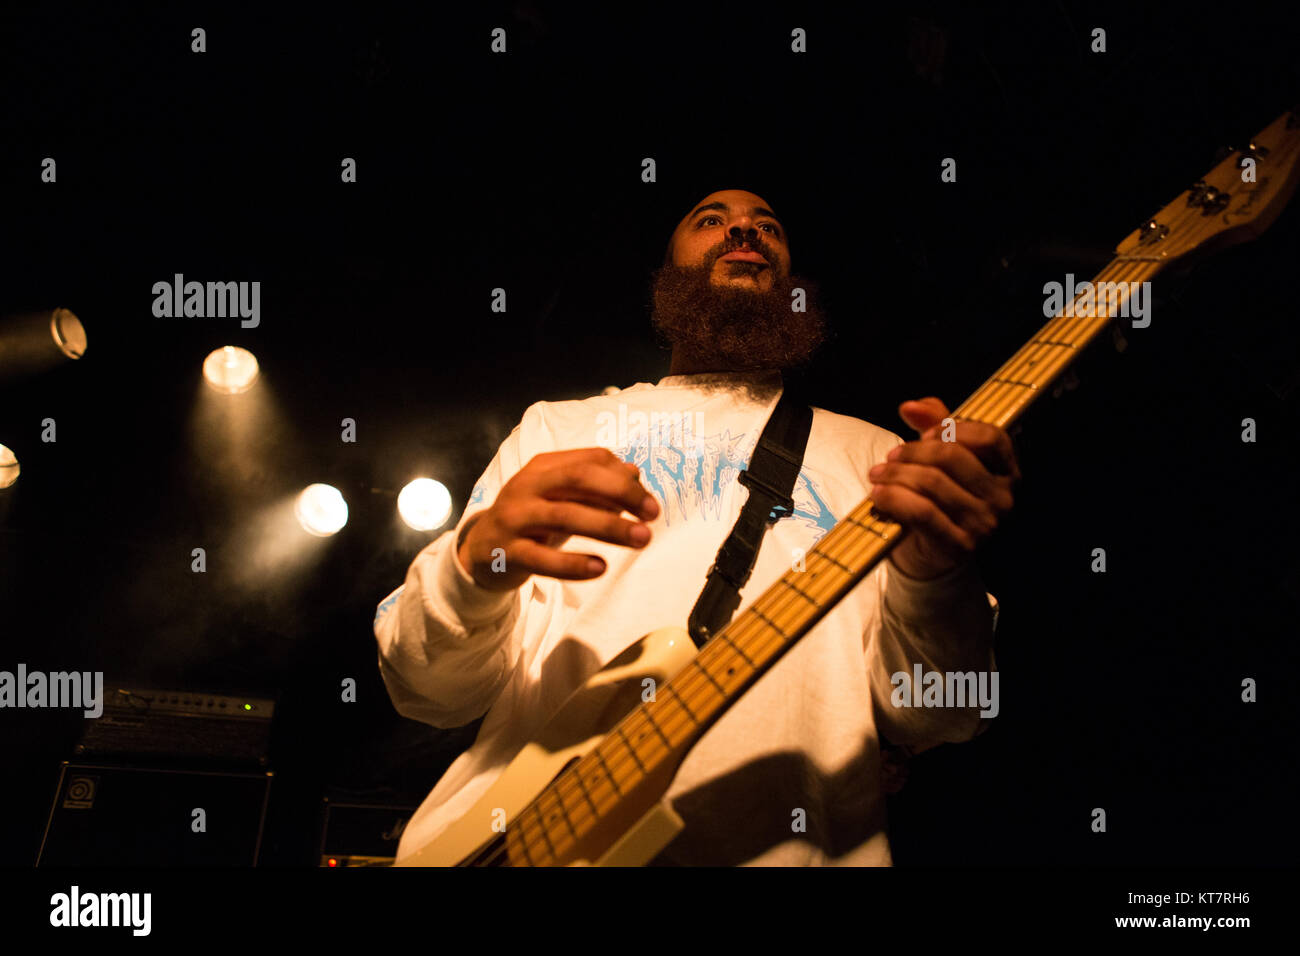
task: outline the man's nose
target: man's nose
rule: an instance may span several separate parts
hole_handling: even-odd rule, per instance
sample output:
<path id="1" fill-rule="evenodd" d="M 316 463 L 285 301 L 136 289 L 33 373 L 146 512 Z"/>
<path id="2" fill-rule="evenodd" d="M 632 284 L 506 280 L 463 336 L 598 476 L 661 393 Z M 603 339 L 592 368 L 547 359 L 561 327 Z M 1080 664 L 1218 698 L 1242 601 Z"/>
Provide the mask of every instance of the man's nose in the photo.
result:
<path id="1" fill-rule="evenodd" d="M 757 231 L 749 218 L 743 218 L 730 225 L 729 234 L 734 240 L 756 242 L 758 237 Z"/>

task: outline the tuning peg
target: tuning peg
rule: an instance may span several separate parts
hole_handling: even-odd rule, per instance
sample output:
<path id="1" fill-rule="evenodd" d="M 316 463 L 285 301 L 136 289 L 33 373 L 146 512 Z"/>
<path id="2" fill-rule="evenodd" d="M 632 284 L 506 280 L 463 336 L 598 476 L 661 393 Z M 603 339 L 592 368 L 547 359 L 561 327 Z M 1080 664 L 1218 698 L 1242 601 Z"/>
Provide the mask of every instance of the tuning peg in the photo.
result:
<path id="1" fill-rule="evenodd" d="M 1240 159 L 1248 158 L 1259 159 L 1266 157 L 1269 152 L 1268 148 L 1259 146 L 1252 141 L 1243 147 L 1229 146 L 1221 147 L 1217 150 L 1213 160 L 1216 165 L 1235 153 L 1240 154 L 1238 165 L 1240 167 Z"/>
<path id="2" fill-rule="evenodd" d="M 1195 183 L 1189 190 L 1187 203 L 1189 207 L 1199 205 L 1203 207 L 1204 214 L 1208 215 L 1222 210 L 1227 206 L 1230 200 L 1230 195 L 1209 185 L 1202 180 Z"/>
<path id="3" fill-rule="evenodd" d="M 1253 141 L 1238 151 L 1242 154 L 1237 166 L 1241 166 L 1241 160 L 1248 158 L 1260 160 L 1269 154 L 1269 149 L 1258 145 Z"/>
<path id="4" fill-rule="evenodd" d="M 1158 223 L 1155 219 L 1150 219 L 1143 223 L 1139 228 L 1139 240 L 1143 242 L 1150 240 L 1157 241 L 1166 237 L 1170 231 L 1168 225 Z"/>

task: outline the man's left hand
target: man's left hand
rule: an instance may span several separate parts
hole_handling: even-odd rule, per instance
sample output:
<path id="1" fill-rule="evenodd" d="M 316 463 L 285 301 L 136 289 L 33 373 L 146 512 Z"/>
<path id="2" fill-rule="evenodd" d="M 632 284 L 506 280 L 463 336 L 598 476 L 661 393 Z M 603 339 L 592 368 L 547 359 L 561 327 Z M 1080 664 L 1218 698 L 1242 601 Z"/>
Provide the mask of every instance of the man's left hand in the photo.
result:
<path id="1" fill-rule="evenodd" d="M 960 421 L 941 424 L 951 414 L 941 400 L 933 397 L 902 403 L 898 409 L 904 421 L 919 433 L 918 439 L 896 447 L 867 474 L 873 484 L 870 493 L 878 509 L 909 529 L 907 537 L 891 551 L 890 559 L 903 573 L 918 579 L 933 579 L 969 560 L 979 545 L 990 536 L 1013 507 L 1012 487 L 1021 478 L 1012 441 L 1004 429 L 985 423 Z"/>

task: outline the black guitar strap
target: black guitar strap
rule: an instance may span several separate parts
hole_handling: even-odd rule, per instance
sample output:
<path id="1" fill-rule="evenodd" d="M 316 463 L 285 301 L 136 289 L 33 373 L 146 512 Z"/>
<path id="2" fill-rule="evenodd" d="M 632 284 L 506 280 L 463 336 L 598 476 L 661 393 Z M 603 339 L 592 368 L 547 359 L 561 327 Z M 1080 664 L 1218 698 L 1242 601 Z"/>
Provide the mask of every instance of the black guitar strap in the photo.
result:
<path id="1" fill-rule="evenodd" d="M 707 577 L 705 585 L 689 617 L 688 630 L 695 644 L 700 647 L 730 622 L 740 602 L 739 592 L 751 575 L 759 547 L 768 527 L 793 512 L 792 492 L 802 463 L 813 416 L 812 408 L 787 386 L 783 392 L 760 436 L 747 470 L 741 472 L 738 481 L 749 489 L 748 497 L 732 530 L 720 549 Z"/>

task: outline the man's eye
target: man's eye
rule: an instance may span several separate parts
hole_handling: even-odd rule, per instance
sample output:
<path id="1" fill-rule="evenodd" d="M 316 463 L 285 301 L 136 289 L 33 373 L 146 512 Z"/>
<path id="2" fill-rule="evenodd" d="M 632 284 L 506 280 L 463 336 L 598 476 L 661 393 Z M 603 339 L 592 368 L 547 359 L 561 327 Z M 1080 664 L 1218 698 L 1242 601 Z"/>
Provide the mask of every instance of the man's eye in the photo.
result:
<path id="1" fill-rule="evenodd" d="M 704 227 L 710 221 L 721 223 L 721 219 L 713 215 L 708 215 L 699 220 L 697 227 Z M 761 228 L 767 229 L 772 235 L 776 236 L 780 235 L 779 227 L 772 223 L 761 223 Z"/>

